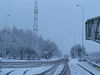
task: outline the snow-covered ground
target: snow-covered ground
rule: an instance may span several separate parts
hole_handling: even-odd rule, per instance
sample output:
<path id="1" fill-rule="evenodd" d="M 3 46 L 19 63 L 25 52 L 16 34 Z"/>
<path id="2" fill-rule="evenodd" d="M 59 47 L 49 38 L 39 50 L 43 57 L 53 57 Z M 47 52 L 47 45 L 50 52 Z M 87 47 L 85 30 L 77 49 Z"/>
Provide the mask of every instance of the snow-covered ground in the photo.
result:
<path id="1" fill-rule="evenodd" d="M 42 60 L 34 60 L 36 61 L 40 61 L 41 64 L 42 61 L 46 62 L 44 61 L 48 61 L 50 63 L 54 63 L 49 65 L 50 64 L 41 65 L 43 66 L 33 67 L 29 67 L 31 68 L 27 67 L 21 68 L 23 67 L 19 68 L 15 68 L 17 67 L 13 68 L 12 67 L 8 68 L 2 68 L 0 74 L 1 75 L 18 75 L 16 74 L 23 75 L 34 75 L 41 74 L 42 75 L 42 73 L 46 75 L 59 75 L 59 73 L 61 73 L 64 68 L 65 64 L 60 62 L 64 62 L 63 59 L 59 58 L 60 59 L 56 58 L 52 58 L 54 59 L 46 60 L 42 59 Z M 27 62 L 24 60 L 2 60 L 2 62 L 14 62 L 12 63 L 17 62 Z M 57 61 L 59 60 L 59 62 L 60 60 L 59 65 Z M 28 59 L 27 61 L 29 61 Z"/>
<path id="2" fill-rule="evenodd" d="M 25 71 L 27 71 L 25 75 L 33 75 L 33 74 L 37 74 L 40 73 L 52 67 L 52 66 L 45 66 L 45 67 L 35 67 L 35 68 L 3 68 L 3 69 L 1 69 L 0 75 L 6 75 L 8 73 L 11 72 L 10 75 L 17 75 L 18 73 L 19 75 L 23 75 L 25 73 Z M 12 71 L 12 72 L 11 72 Z"/>
<path id="3" fill-rule="evenodd" d="M 73 59 L 71 60 L 70 60 L 69 64 L 71 75 L 91 75 L 83 69 L 81 68 L 77 65 L 78 61 L 74 59 Z"/>
<path id="4" fill-rule="evenodd" d="M 0 75 L 7 75 L 5 74 L 14 75 L 18 75 L 16 74 L 21 75 L 25 75 L 23 74 L 28 75 L 32 75 L 41 74 L 41 73 L 46 71 L 47 70 L 48 70 L 54 66 L 42 66 L 44 67 L 40 67 L 30 68 L 5 68 L 1 69 Z M 59 75 L 59 73 L 63 70 L 64 66 L 63 64 L 62 64 L 58 66 L 53 70 L 55 70 L 53 74 L 51 75 Z"/>
<path id="5" fill-rule="evenodd" d="M 91 65 L 87 62 L 78 62 L 78 64 L 82 66 L 91 72 L 96 75 L 100 75 L 100 71 Z"/>
<path id="6" fill-rule="evenodd" d="M 86 62 L 81 61 L 81 62 L 77 60 L 79 59 L 71 59 L 69 63 L 69 64 L 71 75 L 92 75 L 90 73 L 82 68 L 83 67 L 90 71 L 94 73 L 96 75 L 100 75 L 100 72 L 96 70 L 93 69 L 95 68 L 91 66 Z M 78 64 L 82 66 L 82 67 L 78 66 Z"/>
<path id="7" fill-rule="evenodd" d="M 60 64 L 56 70 L 53 75 L 59 75 L 63 69 L 64 68 L 64 64 L 61 65 Z"/>

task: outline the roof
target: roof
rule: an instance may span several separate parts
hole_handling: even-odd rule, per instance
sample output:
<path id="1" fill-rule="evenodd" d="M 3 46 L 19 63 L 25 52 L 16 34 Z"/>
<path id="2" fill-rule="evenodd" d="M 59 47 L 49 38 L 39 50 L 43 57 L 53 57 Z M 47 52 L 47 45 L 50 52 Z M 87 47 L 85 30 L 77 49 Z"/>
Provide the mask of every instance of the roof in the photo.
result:
<path id="1" fill-rule="evenodd" d="M 86 22 L 89 21 L 94 20 L 100 18 L 100 16 L 96 16 L 98 17 L 94 17 L 89 19 L 88 18 Z"/>

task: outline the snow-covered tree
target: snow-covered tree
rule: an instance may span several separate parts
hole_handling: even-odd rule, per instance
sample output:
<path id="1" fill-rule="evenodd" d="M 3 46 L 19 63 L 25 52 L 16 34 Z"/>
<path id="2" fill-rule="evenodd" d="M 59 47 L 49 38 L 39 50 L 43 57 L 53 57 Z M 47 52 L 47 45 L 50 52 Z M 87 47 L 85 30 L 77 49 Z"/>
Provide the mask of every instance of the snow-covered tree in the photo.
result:
<path id="1" fill-rule="evenodd" d="M 48 58 L 50 58 L 54 56 L 59 56 L 60 54 L 60 52 L 56 44 L 53 42 L 49 40 L 45 40 L 41 37 L 43 36 L 38 36 L 33 34 L 32 31 L 28 30 L 19 29 L 15 27 L 11 28 L 13 29 L 4 29 L 0 31 L 0 57 L 12 59 L 12 58 L 15 59 L 29 59 L 42 58 L 43 56 L 43 59 L 45 55 L 45 51 L 48 51 Z M 37 42 L 36 44 L 33 42 Z M 35 41 L 34 39 L 35 37 Z"/>
<path id="2" fill-rule="evenodd" d="M 70 51 L 70 53 L 72 58 L 81 58 L 85 56 L 86 55 L 86 51 L 85 48 L 78 44 L 78 45 L 73 46 Z"/>

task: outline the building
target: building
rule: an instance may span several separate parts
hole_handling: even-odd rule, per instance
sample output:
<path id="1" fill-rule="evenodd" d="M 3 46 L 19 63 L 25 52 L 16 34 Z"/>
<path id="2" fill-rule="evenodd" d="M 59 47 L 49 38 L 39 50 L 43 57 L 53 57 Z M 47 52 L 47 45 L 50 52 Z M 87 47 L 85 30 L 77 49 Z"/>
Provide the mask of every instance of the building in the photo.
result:
<path id="1" fill-rule="evenodd" d="M 95 17 L 87 20 L 85 24 L 86 38 L 86 40 L 92 40 L 96 42 L 100 43 L 100 16 L 96 17 Z"/>

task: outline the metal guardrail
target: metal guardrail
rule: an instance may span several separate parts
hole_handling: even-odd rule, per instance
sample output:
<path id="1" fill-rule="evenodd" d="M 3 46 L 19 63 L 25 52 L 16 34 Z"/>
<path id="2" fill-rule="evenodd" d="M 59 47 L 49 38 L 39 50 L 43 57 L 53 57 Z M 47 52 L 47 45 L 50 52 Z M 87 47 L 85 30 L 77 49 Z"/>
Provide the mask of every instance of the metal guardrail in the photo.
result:
<path id="1" fill-rule="evenodd" d="M 46 60 L 48 61 L 31 61 L 17 62 L 10 62 L 4 61 L 0 62 L 0 64 L 2 67 L 3 68 L 18 68 L 31 67 L 38 67 L 46 65 L 51 65 L 55 64 L 59 63 L 57 64 L 65 62 L 67 60 L 63 59 L 58 59 L 60 60 L 50 61 Z"/>
<path id="2" fill-rule="evenodd" d="M 78 64 L 76 64 L 85 70 L 92 75 L 96 75 L 82 66 Z"/>
<path id="3" fill-rule="evenodd" d="M 86 60 L 86 61 L 96 67 L 100 68 L 100 64 L 95 63 L 89 60 Z"/>

